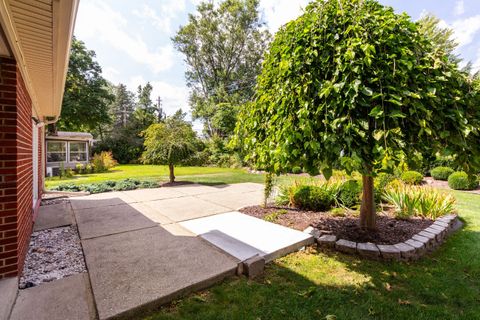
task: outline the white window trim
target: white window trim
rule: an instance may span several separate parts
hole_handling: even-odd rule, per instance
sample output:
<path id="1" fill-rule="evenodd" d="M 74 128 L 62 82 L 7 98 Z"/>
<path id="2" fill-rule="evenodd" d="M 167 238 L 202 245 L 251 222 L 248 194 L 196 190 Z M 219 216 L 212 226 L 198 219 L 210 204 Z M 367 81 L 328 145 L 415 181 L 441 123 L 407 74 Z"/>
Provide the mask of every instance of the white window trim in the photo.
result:
<path id="1" fill-rule="evenodd" d="M 66 141 L 46 141 L 46 155 L 47 163 L 53 164 L 58 163 L 64 162 L 65 163 L 69 162 L 68 147 L 68 142 Z M 50 143 L 63 143 L 65 146 L 65 161 L 48 161 L 48 157 L 50 153 L 60 153 L 58 152 L 49 152 L 48 149 L 48 144 Z"/>

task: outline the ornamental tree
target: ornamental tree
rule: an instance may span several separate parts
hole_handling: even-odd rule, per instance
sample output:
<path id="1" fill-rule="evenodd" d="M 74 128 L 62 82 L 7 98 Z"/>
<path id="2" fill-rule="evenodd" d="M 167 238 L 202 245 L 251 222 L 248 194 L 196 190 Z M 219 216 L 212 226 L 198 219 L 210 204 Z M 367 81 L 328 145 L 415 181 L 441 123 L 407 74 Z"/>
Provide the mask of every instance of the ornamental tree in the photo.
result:
<path id="1" fill-rule="evenodd" d="M 187 115 L 180 110 L 173 115 L 166 118 L 164 122 L 153 124 L 142 133 L 145 139 L 144 144 L 145 150 L 143 153 L 143 162 L 147 164 L 166 164 L 169 168 L 169 180 L 172 184 L 175 181 L 174 166 L 190 158 L 197 151 L 197 139 L 195 131 L 192 129 L 192 125 L 183 118 Z"/>
<path id="2" fill-rule="evenodd" d="M 320 170 L 328 179 L 334 166 L 361 173 L 363 177 L 363 192 L 360 221 L 362 227 L 374 230 L 376 217 L 373 193 L 373 177 L 379 172 L 389 172 L 401 161 L 416 159 L 437 152 L 453 155 L 456 162 L 471 171 L 480 167 L 479 120 L 478 95 L 473 88 L 467 74 L 459 70 L 455 62 L 450 60 L 441 47 L 433 45 L 430 39 L 419 31 L 419 26 L 405 14 L 395 14 L 392 8 L 383 6 L 373 0 L 324 0 L 311 3 L 302 16 L 279 29 L 265 59 L 262 72 L 257 81 L 255 100 L 242 111 L 237 127 L 237 138 L 250 154 L 247 158 L 261 168 L 279 174 L 299 165 L 314 175 Z"/>

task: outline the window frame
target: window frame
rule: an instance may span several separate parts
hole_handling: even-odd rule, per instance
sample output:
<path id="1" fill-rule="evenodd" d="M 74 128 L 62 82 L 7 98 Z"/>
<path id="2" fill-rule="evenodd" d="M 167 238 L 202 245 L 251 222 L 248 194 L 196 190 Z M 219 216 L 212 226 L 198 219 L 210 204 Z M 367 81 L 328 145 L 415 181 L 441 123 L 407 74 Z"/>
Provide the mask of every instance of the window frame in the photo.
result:
<path id="1" fill-rule="evenodd" d="M 68 145 L 67 141 L 61 141 L 49 140 L 51 141 L 47 141 L 46 150 L 46 157 L 47 163 L 55 163 L 68 162 Z M 63 144 L 64 147 L 62 152 L 54 151 L 49 151 L 49 145 L 52 144 Z M 64 157 L 62 157 L 66 160 L 54 161 L 49 161 L 49 155 L 53 153 L 54 154 L 64 154 Z"/>
<path id="2" fill-rule="evenodd" d="M 69 141 L 68 144 L 68 162 L 71 163 L 78 163 L 87 162 L 89 161 L 88 152 L 88 143 L 85 141 Z M 83 151 L 73 151 L 71 150 L 71 146 L 72 144 L 76 144 L 83 145 L 84 149 Z M 81 160 L 77 161 L 78 160 L 72 160 L 72 153 L 75 154 L 84 154 L 85 156 L 85 160 Z"/>

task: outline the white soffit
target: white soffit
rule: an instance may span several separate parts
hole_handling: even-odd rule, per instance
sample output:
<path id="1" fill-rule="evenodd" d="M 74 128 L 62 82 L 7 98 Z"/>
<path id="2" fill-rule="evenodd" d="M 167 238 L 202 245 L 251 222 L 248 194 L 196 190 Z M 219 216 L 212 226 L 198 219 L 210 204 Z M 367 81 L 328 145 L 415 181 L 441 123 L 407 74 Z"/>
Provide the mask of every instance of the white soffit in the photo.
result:
<path id="1" fill-rule="evenodd" d="M 0 0 L 0 5 L 2 25 L 20 69 L 34 106 L 34 115 L 43 121 L 45 117 L 58 117 L 60 113 L 66 74 L 68 63 L 70 45 L 73 34 L 74 23 L 78 5 L 78 0 Z"/>

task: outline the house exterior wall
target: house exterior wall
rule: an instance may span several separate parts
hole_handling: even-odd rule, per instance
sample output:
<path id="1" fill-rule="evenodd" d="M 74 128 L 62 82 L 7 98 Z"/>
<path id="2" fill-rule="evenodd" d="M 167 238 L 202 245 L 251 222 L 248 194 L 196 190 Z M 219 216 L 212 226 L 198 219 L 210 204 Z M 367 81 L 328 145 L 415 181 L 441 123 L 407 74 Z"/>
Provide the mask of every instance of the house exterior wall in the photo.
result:
<path id="1" fill-rule="evenodd" d="M 33 165 L 41 165 L 40 163 L 32 164 L 32 103 L 14 59 L 0 58 L 0 189 L 0 278 L 20 275 L 22 270 L 25 257 L 28 247 L 33 224 L 33 214 L 38 205 L 33 203 Z M 39 187 L 39 193 L 43 190 Z"/>

